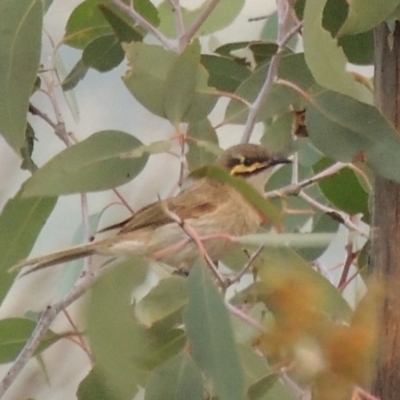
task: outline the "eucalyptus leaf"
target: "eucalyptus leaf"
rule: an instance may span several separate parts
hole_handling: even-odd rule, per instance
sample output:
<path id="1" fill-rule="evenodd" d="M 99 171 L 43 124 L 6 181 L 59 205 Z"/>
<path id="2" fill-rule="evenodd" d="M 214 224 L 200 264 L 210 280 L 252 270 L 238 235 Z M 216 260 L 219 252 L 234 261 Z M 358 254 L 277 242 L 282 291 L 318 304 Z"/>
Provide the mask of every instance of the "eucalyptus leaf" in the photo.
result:
<path id="1" fill-rule="evenodd" d="M 310 137 L 316 147 L 328 156 L 338 161 L 349 162 L 358 160 L 363 161 L 372 168 L 374 172 L 388 179 L 400 182 L 400 160 L 398 156 L 400 152 L 400 140 L 397 132 L 384 116 L 379 112 L 377 108 L 358 101 L 350 97 L 329 91 L 323 91 L 310 97 L 310 105 L 307 109 L 306 116 L 306 122 Z"/>
<path id="2" fill-rule="evenodd" d="M 44 225 L 55 206 L 58 198 L 44 198 L 40 197 L 28 199 L 22 198 L 19 192 L 15 197 L 9 200 L 4 207 L 0 216 L 0 255 L 1 253 L 0 270 L 1 275 L 0 284 L 0 302 L 2 302 L 8 291 L 14 279 L 14 275 L 9 273 L 8 269 L 21 260 L 27 257 L 31 251 Z"/>
<path id="3" fill-rule="evenodd" d="M 189 301 L 184 314 L 184 321 L 186 328 L 192 356 L 196 362 L 211 378 L 217 395 L 220 400 L 242 400 L 244 392 L 244 377 L 228 314 L 221 296 L 211 279 L 205 265 L 199 263 L 191 270 L 188 280 L 188 291 Z"/>
<path id="4" fill-rule="evenodd" d="M 32 334 L 36 326 L 36 322 L 22 318 L 9 318 L 0 320 L 0 363 L 8 363 L 14 361 Z M 49 330 L 42 338 L 39 346 L 35 353 L 38 354 L 59 340 L 62 336 L 56 334 Z"/>
<path id="5" fill-rule="evenodd" d="M 127 152 L 132 151 L 141 146 L 141 142 L 133 136 L 121 131 L 102 131 L 94 134 L 87 139 L 61 152 L 38 170 L 24 185 L 23 196 L 27 197 L 38 196 L 55 196 L 65 194 L 105 190 L 121 185 L 130 181 L 144 168 L 148 158 L 147 154 L 142 154 L 137 157 L 126 157 Z"/>
<path id="6" fill-rule="evenodd" d="M 368 104 L 372 104 L 372 93 L 363 85 L 355 80 L 346 70 L 346 66 L 347 60 L 343 51 L 338 45 L 337 40 L 332 38 L 331 34 L 322 25 L 323 14 L 326 1 L 314 0 L 307 0 L 304 12 L 304 27 L 303 32 L 305 60 L 317 83 L 325 88 L 336 91 L 354 98 Z"/>
<path id="7" fill-rule="evenodd" d="M 43 5 L 41 0 L 1 0 L 0 5 L 0 25 L 1 29 L 0 42 L 0 52 L 1 56 L 0 69 L 0 133 L 17 154 L 24 147 L 29 101 L 36 79 L 40 61 L 43 13 Z"/>

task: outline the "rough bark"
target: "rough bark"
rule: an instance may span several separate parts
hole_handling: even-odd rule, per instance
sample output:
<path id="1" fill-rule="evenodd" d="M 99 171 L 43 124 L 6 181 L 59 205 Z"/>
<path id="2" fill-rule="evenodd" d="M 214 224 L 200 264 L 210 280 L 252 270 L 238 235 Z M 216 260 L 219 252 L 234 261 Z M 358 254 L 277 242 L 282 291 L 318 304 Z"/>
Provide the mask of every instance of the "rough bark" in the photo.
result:
<path id="1" fill-rule="evenodd" d="M 379 305 L 378 330 L 379 347 L 376 362 L 372 393 L 383 400 L 398 400 L 400 395 L 400 185 L 377 176 L 374 183 L 372 207 L 372 225 L 370 265 L 373 275 L 379 279 L 383 286 L 383 295 Z M 395 30 L 391 35 L 385 22 L 375 29 L 375 103 L 381 111 L 400 133 L 400 26 L 397 22 Z"/>

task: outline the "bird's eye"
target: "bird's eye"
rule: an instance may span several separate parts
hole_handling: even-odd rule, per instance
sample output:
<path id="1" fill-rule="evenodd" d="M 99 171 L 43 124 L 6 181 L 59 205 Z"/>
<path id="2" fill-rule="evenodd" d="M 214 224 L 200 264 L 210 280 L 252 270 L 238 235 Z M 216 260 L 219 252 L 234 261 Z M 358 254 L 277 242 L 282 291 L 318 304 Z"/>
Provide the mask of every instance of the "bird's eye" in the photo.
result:
<path id="1" fill-rule="evenodd" d="M 243 165 L 247 167 L 248 167 L 252 165 L 252 161 L 248 158 L 245 158 L 243 161 Z"/>

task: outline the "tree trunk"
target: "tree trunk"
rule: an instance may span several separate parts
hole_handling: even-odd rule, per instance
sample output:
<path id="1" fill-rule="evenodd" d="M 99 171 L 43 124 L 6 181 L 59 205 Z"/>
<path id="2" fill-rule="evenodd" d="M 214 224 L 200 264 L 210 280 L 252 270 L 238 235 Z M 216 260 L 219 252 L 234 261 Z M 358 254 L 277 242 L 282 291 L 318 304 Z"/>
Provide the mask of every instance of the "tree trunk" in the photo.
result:
<path id="1" fill-rule="evenodd" d="M 372 387 L 372 393 L 383 400 L 398 400 L 400 396 L 400 185 L 380 177 L 375 178 L 373 193 L 372 218 L 371 253 L 370 264 L 373 275 L 383 284 L 383 294 L 379 307 L 378 329 L 379 346 L 375 368 L 375 374 Z M 399 132 L 400 128 L 400 26 L 398 22 L 392 35 L 385 22 L 375 29 L 375 104 Z M 378 137 L 379 132 L 375 132 Z"/>

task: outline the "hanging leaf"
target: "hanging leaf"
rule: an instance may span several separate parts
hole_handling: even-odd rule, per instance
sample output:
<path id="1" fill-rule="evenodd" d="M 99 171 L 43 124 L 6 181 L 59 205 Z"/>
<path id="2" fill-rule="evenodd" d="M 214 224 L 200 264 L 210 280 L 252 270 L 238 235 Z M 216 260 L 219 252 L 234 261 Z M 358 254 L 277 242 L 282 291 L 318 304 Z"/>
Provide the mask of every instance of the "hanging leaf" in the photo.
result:
<path id="1" fill-rule="evenodd" d="M 184 314 L 184 321 L 186 328 L 192 356 L 199 365 L 212 379 L 216 393 L 220 400 L 243 400 L 244 380 L 242 369 L 233 335 L 228 313 L 226 309 L 221 296 L 208 274 L 206 266 L 199 263 L 191 270 L 188 280 L 188 290 L 189 302 Z"/>
<path id="2" fill-rule="evenodd" d="M 136 155 L 132 152 L 141 148 L 141 142 L 133 136 L 121 131 L 102 131 L 94 134 L 87 139 L 61 152 L 38 170 L 24 185 L 23 196 L 27 197 L 36 196 L 55 196 L 65 194 L 105 190 L 127 183 L 140 173 L 146 164 L 148 157 L 145 149 Z"/>
<path id="3" fill-rule="evenodd" d="M 20 154 L 20 149 L 24 147 L 29 101 L 36 79 L 39 66 L 41 47 L 43 8 L 41 0 L 1 0 L 0 5 L 0 24 L 1 28 L 0 43 L 0 52 L 1 56 L 0 69 L 0 133 L 17 154 Z"/>

